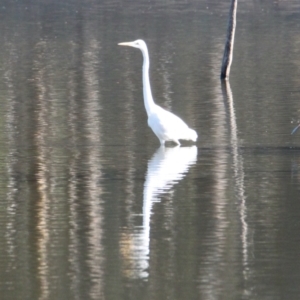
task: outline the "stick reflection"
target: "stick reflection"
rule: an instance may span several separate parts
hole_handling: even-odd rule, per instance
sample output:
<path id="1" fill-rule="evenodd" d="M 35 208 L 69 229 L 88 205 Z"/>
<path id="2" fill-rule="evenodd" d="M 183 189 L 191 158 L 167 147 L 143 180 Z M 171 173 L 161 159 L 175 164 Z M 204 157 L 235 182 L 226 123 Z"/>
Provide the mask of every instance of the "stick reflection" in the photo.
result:
<path id="1" fill-rule="evenodd" d="M 245 192 L 244 176 L 245 178 L 244 169 L 243 157 L 239 150 L 238 132 L 233 97 L 229 81 L 227 81 L 222 83 L 222 91 L 224 99 L 227 99 L 227 108 L 229 117 L 231 136 L 230 141 L 232 150 L 234 175 L 235 187 L 236 196 L 239 202 L 239 210 L 241 226 L 242 257 L 243 261 L 243 275 L 245 282 L 245 286 L 244 295 L 251 295 L 251 288 L 247 284 L 250 275 L 249 262 L 249 249 L 250 245 L 249 236 L 249 231 L 247 217 L 247 206 Z"/>
<path id="2" fill-rule="evenodd" d="M 191 147 L 178 147 L 170 148 L 160 147 L 155 153 L 149 162 L 144 186 L 143 199 L 143 221 L 142 226 L 136 226 L 133 235 L 133 251 L 134 269 L 138 278 L 147 278 L 148 276 L 150 245 L 150 222 L 153 204 L 156 202 L 160 202 L 160 195 L 168 191 L 182 179 L 183 179 L 191 166 L 196 163 L 197 157 L 197 149 L 196 145 Z"/>

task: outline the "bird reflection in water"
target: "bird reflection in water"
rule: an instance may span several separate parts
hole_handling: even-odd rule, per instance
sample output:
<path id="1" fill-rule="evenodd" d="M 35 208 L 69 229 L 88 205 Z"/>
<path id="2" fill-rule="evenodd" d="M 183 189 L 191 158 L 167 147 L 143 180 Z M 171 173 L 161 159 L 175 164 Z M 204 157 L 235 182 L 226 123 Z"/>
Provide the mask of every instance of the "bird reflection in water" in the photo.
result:
<path id="1" fill-rule="evenodd" d="M 167 192 L 182 179 L 183 179 L 192 165 L 196 163 L 197 157 L 197 146 L 187 147 L 182 147 L 166 148 L 162 145 L 155 153 L 150 161 L 149 159 L 143 194 L 143 221 L 142 226 L 137 226 L 134 228 L 133 241 L 133 247 L 134 269 L 136 277 L 145 279 L 148 277 L 150 236 L 150 221 L 153 204 L 156 202 L 160 202 L 160 195 Z"/>

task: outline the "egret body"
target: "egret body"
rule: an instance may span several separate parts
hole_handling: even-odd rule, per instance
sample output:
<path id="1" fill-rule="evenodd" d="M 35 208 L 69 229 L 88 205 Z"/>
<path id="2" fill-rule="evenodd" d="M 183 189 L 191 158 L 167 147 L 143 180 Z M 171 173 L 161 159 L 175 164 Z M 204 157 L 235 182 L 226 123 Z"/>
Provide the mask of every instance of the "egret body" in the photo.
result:
<path id="1" fill-rule="evenodd" d="M 140 49 L 143 55 L 143 91 L 144 103 L 148 118 L 148 124 L 160 141 L 161 145 L 164 145 L 166 141 L 172 141 L 180 145 L 179 140 L 191 140 L 195 142 L 197 139 L 197 135 L 196 131 L 188 127 L 188 125 L 176 115 L 164 109 L 156 104 L 153 99 L 151 89 L 149 77 L 149 67 L 150 63 L 148 51 L 146 43 L 142 40 L 135 40 L 137 41 L 120 43 L 117 45 L 125 46 L 129 46 Z"/>

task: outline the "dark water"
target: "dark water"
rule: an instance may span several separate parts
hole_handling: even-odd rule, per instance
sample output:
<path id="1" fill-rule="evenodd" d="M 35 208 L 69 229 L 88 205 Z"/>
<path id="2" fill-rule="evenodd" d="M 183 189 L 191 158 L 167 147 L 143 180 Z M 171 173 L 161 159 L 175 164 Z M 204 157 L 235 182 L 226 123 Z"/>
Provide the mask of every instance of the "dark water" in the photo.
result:
<path id="1" fill-rule="evenodd" d="M 222 86 L 219 79 L 229 3 L 217 1 L 44 1 L 3 1 L 0 10 L 0 299 L 292 299 L 300 299 L 300 279 L 300 139 L 299 132 L 291 136 L 291 131 L 300 120 L 300 6 L 298 1 L 240 1 L 233 62 L 230 83 Z M 158 140 L 147 126 L 142 97 L 141 67 L 142 57 L 138 49 L 117 47 L 117 42 L 130 41 L 138 38 L 146 39 L 150 51 L 152 88 L 157 103 L 181 116 L 199 135 L 197 145 L 162 149 Z"/>

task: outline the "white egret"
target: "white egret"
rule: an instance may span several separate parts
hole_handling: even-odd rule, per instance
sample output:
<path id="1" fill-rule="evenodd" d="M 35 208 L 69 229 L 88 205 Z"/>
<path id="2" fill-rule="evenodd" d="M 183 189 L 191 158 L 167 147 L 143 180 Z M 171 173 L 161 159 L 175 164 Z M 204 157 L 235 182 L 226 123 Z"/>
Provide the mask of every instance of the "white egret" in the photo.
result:
<path id="1" fill-rule="evenodd" d="M 152 94 L 150 85 L 149 74 L 149 67 L 150 63 L 148 51 L 146 43 L 142 40 L 135 40 L 137 41 L 120 43 L 117 45 L 124 46 L 129 46 L 140 49 L 143 55 L 143 89 L 144 103 L 145 107 L 148 117 L 148 124 L 160 141 L 161 145 L 164 145 L 166 141 L 172 141 L 180 145 L 179 140 L 191 140 L 195 142 L 197 139 L 197 135 L 196 131 L 188 127 L 188 125 L 176 115 L 166 110 L 155 104 Z"/>

